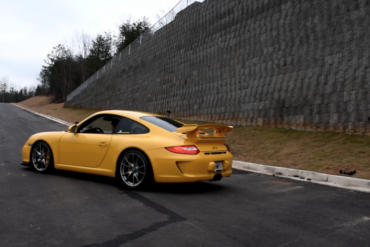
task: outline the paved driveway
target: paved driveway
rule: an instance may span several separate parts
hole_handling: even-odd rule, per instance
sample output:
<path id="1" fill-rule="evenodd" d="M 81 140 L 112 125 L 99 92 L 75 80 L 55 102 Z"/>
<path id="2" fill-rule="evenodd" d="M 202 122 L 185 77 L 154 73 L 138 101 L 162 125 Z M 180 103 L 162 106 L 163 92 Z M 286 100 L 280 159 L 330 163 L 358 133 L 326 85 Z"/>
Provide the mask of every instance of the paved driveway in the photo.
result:
<path id="1" fill-rule="evenodd" d="M 37 173 L 26 167 L 20 166 L 22 145 L 31 134 L 42 131 L 65 130 L 64 126 L 27 112 L 8 104 L 0 104 L 0 246 L 172 246 L 370 246 L 370 194 L 290 180 L 280 180 L 270 176 L 261 175 L 235 170 L 233 175 L 218 182 L 204 182 L 189 184 L 157 184 L 147 191 L 133 192 L 125 190 L 116 185 L 115 180 L 111 178 L 60 171 L 46 175 Z"/>

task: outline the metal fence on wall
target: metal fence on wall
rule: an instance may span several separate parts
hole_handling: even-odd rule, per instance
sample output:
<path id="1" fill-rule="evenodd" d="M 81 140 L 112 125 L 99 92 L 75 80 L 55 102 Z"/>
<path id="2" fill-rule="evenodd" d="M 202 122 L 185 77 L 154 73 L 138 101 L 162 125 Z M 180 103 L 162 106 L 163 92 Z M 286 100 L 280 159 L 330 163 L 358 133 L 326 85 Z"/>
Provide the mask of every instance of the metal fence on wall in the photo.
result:
<path id="1" fill-rule="evenodd" d="M 96 80 L 110 70 L 119 62 L 124 59 L 129 59 L 128 57 L 133 53 L 143 44 L 149 41 L 158 30 L 167 25 L 174 20 L 177 14 L 178 13 L 186 8 L 195 2 L 202 2 L 205 0 L 182 0 L 174 7 L 163 17 L 160 20 L 150 27 L 150 29 L 144 33 L 123 50 L 119 53 L 114 56 L 110 61 L 97 71 L 90 77 L 86 80 L 78 87 L 67 96 L 67 101 L 71 100 L 75 96 L 77 95 L 91 83 Z"/>

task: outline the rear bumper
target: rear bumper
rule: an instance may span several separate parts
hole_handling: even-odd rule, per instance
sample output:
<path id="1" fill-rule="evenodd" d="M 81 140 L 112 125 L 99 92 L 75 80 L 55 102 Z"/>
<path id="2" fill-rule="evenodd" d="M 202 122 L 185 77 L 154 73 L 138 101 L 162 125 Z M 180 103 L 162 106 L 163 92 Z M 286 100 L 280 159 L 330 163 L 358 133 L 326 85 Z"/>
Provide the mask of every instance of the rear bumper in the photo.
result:
<path id="1" fill-rule="evenodd" d="M 202 152 L 196 155 L 175 154 L 164 149 L 158 149 L 147 152 L 152 164 L 155 181 L 159 183 L 195 182 L 198 181 L 210 180 L 214 179 L 215 175 L 219 174 L 223 177 L 229 177 L 232 173 L 232 165 L 233 155 L 229 152 L 219 155 L 206 155 Z M 225 170 L 215 172 L 210 168 L 210 164 L 216 161 L 222 161 Z"/>

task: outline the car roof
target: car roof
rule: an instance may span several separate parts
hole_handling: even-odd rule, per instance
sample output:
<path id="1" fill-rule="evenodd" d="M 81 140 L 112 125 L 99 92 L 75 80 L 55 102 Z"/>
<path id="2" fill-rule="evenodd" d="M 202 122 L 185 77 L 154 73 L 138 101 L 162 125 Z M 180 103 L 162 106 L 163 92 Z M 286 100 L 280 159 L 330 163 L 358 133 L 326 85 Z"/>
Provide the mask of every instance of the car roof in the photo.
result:
<path id="1" fill-rule="evenodd" d="M 122 116 L 126 116 L 128 115 L 136 117 L 151 116 L 160 116 L 162 115 L 152 113 L 136 111 L 120 110 L 107 110 L 98 112 L 94 113 L 96 114 L 113 114 Z"/>

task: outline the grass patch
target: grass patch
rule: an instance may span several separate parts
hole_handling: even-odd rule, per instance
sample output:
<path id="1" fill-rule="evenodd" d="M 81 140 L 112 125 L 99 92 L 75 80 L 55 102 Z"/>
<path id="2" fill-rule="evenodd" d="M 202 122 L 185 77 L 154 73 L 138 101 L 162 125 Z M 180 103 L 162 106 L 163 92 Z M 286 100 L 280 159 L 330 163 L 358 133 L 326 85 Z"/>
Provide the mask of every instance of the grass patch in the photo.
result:
<path id="1" fill-rule="evenodd" d="M 353 177 L 370 179 L 370 137 L 366 136 L 354 135 L 332 132 L 309 132 L 278 128 L 274 128 L 253 126 L 234 126 L 234 130 L 227 134 L 226 142 L 230 147 L 235 159 L 238 160 L 263 164 L 298 169 L 314 171 L 336 175 L 340 175 L 339 171 L 358 171 Z M 33 106 L 20 103 L 22 106 L 27 107 L 38 112 L 50 115 L 72 123 L 82 120 L 98 110 L 67 108 L 63 108 L 63 104 L 54 104 Z M 185 123 L 206 124 L 211 122 L 179 120 Z M 59 111 L 50 111 L 50 109 L 55 110 Z"/>
<path id="2" fill-rule="evenodd" d="M 340 175 L 339 170 L 350 171 L 357 170 L 355 177 L 370 179 L 370 137 L 366 136 L 354 135 L 332 132 L 311 132 L 277 128 L 250 126 L 235 126 L 232 132 L 226 134 L 227 137 L 226 142 L 230 147 L 235 159 L 244 161 L 276 166 L 298 169 L 314 171 L 336 175 Z M 186 123 L 206 124 L 206 122 L 192 121 L 182 121 Z"/>

